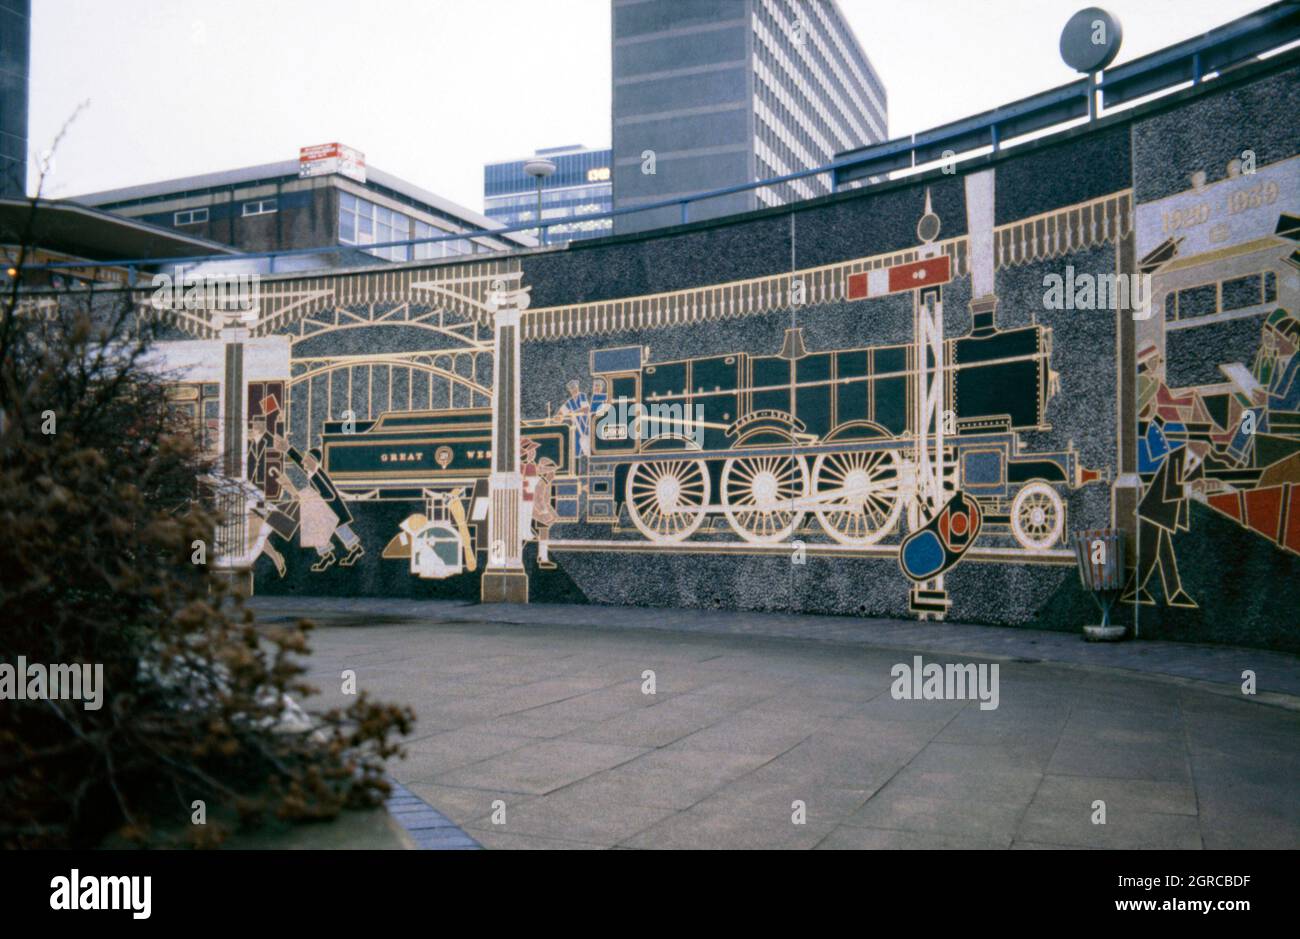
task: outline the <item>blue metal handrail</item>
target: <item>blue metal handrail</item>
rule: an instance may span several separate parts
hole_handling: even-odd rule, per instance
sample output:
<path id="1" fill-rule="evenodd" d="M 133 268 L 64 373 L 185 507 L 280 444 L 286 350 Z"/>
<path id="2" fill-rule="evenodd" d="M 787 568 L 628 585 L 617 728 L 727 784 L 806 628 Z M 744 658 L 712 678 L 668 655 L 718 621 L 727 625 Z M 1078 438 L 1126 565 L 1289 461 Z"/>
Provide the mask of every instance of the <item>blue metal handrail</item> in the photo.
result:
<path id="1" fill-rule="evenodd" d="M 547 244 L 546 231 L 558 224 L 596 220 L 677 207 L 683 224 L 688 223 L 690 204 L 824 174 L 832 174 L 834 186 L 947 158 L 952 161 L 988 145 L 996 151 L 1005 139 L 1060 124 L 1088 113 L 1088 95 L 1101 91 L 1104 104 L 1121 103 L 1171 88 L 1188 80 L 1200 82 L 1208 71 L 1223 69 L 1300 39 L 1300 0 L 1283 0 L 1209 32 L 1116 67 L 1102 74 L 1099 84 L 1087 77 L 952 123 L 854 150 L 824 165 L 760 180 L 634 206 L 542 223 L 523 224 L 366 245 L 343 245 L 243 253 L 101 261 L 67 261 L 25 266 L 26 270 L 84 269 L 102 267 L 127 268 L 130 283 L 134 284 L 137 267 L 221 260 L 268 260 L 273 271 L 275 259 L 421 245 L 486 238 L 500 240 L 503 235 L 538 230 L 540 245 Z"/>

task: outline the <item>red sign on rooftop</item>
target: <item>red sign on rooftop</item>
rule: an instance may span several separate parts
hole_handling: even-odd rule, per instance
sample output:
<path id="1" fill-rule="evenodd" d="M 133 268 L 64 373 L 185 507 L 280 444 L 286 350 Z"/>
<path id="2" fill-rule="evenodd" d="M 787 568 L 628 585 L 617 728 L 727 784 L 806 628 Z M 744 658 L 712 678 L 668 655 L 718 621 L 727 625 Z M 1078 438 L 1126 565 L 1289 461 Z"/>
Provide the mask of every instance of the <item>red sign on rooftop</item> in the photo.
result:
<path id="1" fill-rule="evenodd" d="M 364 154 L 360 151 L 337 142 L 300 148 L 299 159 L 299 178 L 337 174 L 343 175 L 362 183 L 366 182 L 366 168 Z"/>

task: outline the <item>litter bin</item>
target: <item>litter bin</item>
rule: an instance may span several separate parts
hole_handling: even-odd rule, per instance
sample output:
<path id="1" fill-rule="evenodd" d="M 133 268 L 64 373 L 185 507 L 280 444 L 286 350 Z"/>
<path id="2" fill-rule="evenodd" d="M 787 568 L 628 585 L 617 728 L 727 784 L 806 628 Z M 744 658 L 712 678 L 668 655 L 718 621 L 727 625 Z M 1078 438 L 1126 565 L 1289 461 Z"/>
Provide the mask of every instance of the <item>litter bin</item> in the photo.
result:
<path id="1" fill-rule="evenodd" d="M 1127 627 L 1112 625 L 1108 617 L 1123 588 L 1125 573 L 1123 550 L 1124 546 L 1122 533 L 1117 529 L 1076 530 L 1073 534 L 1076 557 L 1081 583 L 1101 609 L 1102 621 L 1100 625 L 1084 625 L 1084 637 L 1091 641 L 1115 641 L 1123 638 Z"/>

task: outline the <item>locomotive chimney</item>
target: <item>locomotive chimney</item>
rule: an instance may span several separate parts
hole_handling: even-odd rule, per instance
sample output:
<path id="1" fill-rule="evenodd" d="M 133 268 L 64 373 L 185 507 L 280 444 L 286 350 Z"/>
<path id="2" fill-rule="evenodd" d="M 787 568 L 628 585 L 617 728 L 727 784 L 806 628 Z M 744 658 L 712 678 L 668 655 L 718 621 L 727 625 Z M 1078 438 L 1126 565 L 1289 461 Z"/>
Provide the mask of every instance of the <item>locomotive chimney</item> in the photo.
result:
<path id="1" fill-rule="evenodd" d="M 783 346 L 778 356 L 788 360 L 795 360 L 803 358 L 808 354 L 804 344 L 801 327 L 792 327 L 785 330 Z"/>
<path id="2" fill-rule="evenodd" d="M 972 314 L 972 323 L 971 336 L 982 337 L 996 333 L 995 314 L 998 299 L 994 296 L 985 296 L 970 300 L 970 307 Z"/>
<path id="3" fill-rule="evenodd" d="M 986 336 L 996 332 L 995 313 L 997 302 L 995 291 L 994 264 L 994 169 L 989 169 L 964 177 L 967 217 L 968 245 L 968 261 L 971 283 L 972 336 Z"/>

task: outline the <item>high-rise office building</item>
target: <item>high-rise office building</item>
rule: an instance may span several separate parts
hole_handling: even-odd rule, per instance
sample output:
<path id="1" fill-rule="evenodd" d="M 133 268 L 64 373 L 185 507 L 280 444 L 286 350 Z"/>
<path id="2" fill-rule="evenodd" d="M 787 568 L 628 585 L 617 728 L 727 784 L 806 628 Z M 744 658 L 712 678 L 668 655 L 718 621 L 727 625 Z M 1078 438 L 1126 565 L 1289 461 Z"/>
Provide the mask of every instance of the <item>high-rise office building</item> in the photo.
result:
<path id="1" fill-rule="evenodd" d="M 28 91 L 30 56 L 30 0 L 0 0 L 0 197 L 22 197 L 26 195 L 28 119 Z"/>
<path id="2" fill-rule="evenodd" d="M 534 157 L 488 163 L 484 169 L 485 215 L 507 227 L 536 221 L 538 178 L 528 174 L 524 168 L 529 159 L 544 158 L 555 164 L 555 174 L 542 179 L 542 217 L 547 223 L 546 240 L 551 243 L 599 236 L 612 233 L 611 220 L 607 218 L 583 220 L 582 216 L 607 212 L 612 209 L 611 149 L 590 149 L 579 145 L 536 150 Z"/>
<path id="3" fill-rule="evenodd" d="M 835 153 L 887 139 L 887 97 L 883 86 L 834 0 L 612 0 L 612 130 L 615 209 L 623 209 L 768 178 L 830 163 Z M 814 197 L 834 191 L 829 173 L 720 197 L 690 206 L 690 220 L 740 212 Z M 681 210 L 671 207 L 616 217 L 615 232 L 633 231 L 679 223 Z"/>

